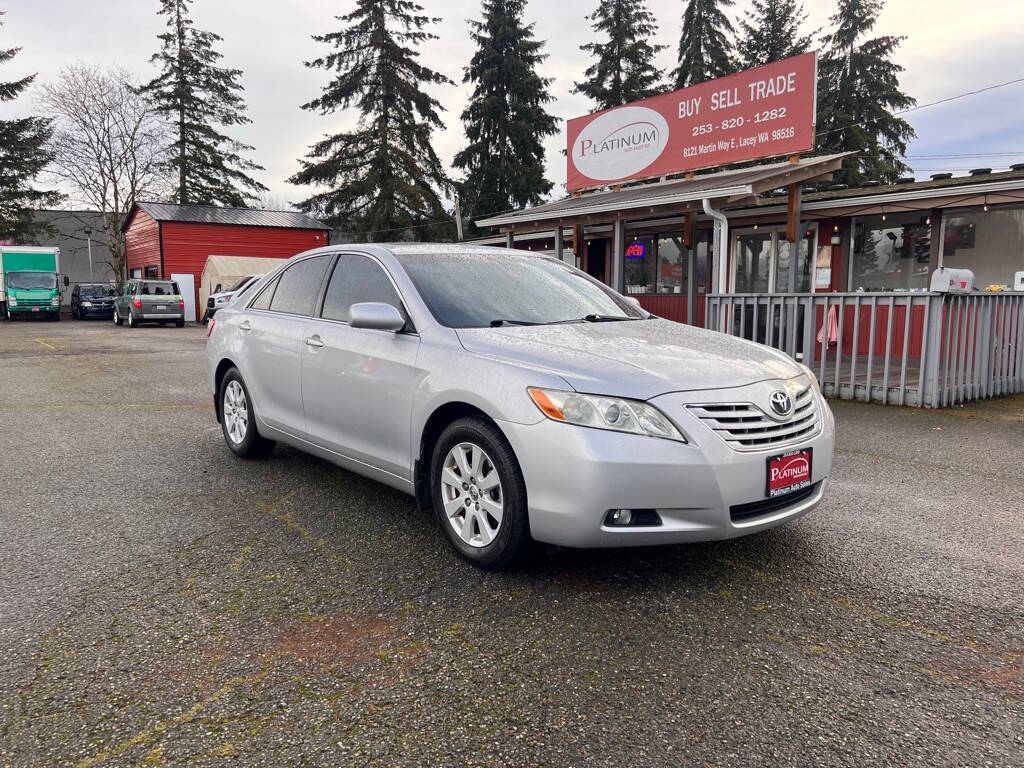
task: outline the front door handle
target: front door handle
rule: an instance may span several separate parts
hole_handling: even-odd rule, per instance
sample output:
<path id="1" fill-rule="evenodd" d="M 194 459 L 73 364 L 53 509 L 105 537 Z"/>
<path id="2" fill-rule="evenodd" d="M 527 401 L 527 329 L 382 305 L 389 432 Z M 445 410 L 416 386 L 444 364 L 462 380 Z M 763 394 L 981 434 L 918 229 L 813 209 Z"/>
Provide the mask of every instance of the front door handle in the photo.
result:
<path id="1" fill-rule="evenodd" d="M 324 344 L 318 335 L 313 336 L 305 339 L 305 344 L 310 347 L 315 348 L 320 348 L 324 346 Z"/>
<path id="2" fill-rule="evenodd" d="M 244 320 L 239 324 L 239 329 L 243 331 L 251 331 L 251 326 L 248 320 Z"/>

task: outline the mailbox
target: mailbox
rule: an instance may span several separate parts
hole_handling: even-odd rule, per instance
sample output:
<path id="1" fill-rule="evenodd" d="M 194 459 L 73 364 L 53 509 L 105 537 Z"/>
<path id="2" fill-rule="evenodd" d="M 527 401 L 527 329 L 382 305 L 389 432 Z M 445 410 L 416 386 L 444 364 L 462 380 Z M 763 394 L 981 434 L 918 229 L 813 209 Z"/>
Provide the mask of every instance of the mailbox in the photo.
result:
<path id="1" fill-rule="evenodd" d="M 931 292 L 944 293 L 971 293 L 974 288 L 974 273 L 967 269 L 941 268 L 932 273 L 930 288 Z"/>

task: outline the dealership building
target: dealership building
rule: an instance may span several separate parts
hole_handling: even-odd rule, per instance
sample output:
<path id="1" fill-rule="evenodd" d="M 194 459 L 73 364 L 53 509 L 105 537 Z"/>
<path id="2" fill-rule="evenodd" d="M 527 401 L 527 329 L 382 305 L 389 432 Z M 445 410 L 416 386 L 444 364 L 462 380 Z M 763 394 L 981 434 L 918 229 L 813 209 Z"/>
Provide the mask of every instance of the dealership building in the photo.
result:
<path id="1" fill-rule="evenodd" d="M 937 407 L 978 398 L 1024 391 L 1024 164 L 998 171 L 981 167 L 965 175 L 935 174 L 928 181 L 905 178 L 889 185 L 871 181 L 852 189 L 833 180 L 848 154 L 814 156 L 816 67 L 813 53 L 568 121 L 568 198 L 482 218 L 475 223 L 495 232 L 483 242 L 555 253 L 663 318 L 737 335 L 776 347 L 812 367 L 827 395 L 876 402 Z"/>

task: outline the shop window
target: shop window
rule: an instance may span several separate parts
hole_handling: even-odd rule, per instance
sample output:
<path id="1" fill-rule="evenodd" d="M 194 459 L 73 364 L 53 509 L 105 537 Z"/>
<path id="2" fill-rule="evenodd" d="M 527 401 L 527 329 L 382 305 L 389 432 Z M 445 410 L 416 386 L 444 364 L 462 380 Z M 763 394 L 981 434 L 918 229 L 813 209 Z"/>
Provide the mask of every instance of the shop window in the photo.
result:
<path id="1" fill-rule="evenodd" d="M 868 291 L 927 290 L 930 253 L 930 227 L 928 213 L 912 212 L 859 218 L 855 219 L 851 264 L 851 289 Z"/>
<path id="2" fill-rule="evenodd" d="M 686 269 L 687 253 L 683 247 L 681 235 L 670 235 L 657 238 L 657 294 L 686 294 Z"/>
<path id="3" fill-rule="evenodd" d="M 625 285 L 627 294 L 649 294 L 655 292 L 655 267 L 657 259 L 653 238 L 637 238 L 626 242 L 625 255 Z"/>
<path id="4" fill-rule="evenodd" d="M 990 285 L 1004 285 L 1012 288 L 1015 272 L 1024 270 L 1024 207 L 1010 207 L 998 208 L 990 207 L 988 211 L 976 209 L 946 213 L 944 220 L 941 264 L 946 267 L 971 269 L 975 276 L 975 286 L 983 290 Z"/>
<path id="5" fill-rule="evenodd" d="M 145 271 L 144 275 L 145 279 L 159 279 L 158 268 L 156 265 L 150 265 L 145 267 Z"/>

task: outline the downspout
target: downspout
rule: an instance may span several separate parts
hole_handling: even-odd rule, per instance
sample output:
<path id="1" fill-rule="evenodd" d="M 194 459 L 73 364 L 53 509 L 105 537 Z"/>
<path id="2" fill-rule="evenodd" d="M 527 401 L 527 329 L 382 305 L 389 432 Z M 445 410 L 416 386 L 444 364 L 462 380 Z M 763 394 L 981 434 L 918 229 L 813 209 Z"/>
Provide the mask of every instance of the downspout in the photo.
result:
<path id="1" fill-rule="evenodd" d="M 724 213 L 712 207 L 709 198 L 703 198 L 702 202 L 703 212 L 715 221 L 714 237 L 715 267 L 717 275 L 717 287 L 716 292 L 723 295 L 728 291 L 726 270 L 728 245 L 728 225 L 727 218 Z"/>

